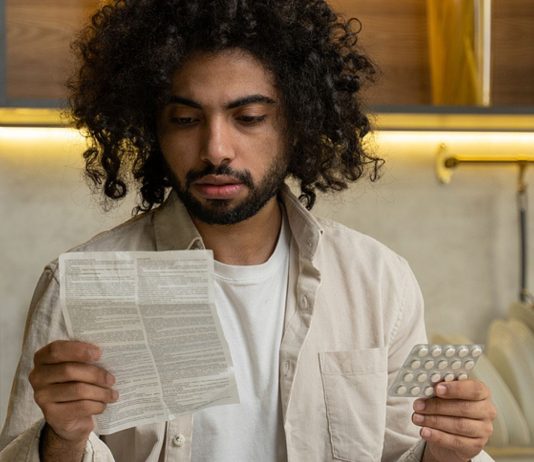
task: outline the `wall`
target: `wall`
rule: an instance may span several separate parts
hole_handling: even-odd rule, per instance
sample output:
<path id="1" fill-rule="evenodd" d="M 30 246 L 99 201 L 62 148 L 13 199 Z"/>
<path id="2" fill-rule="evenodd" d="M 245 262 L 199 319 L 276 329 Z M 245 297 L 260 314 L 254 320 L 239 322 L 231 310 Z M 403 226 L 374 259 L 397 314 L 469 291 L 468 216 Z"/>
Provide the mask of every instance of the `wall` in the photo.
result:
<path id="1" fill-rule="evenodd" d="M 321 199 L 315 212 L 319 215 L 331 217 L 379 239 L 407 258 L 419 279 L 426 301 L 426 322 L 430 332 L 461 333 L 478 342 L 484 341 L 486 330 L 491 320 L 505 315 L 508 304 L 516 298 L 518 258 L 515 202 L 516 172 L 514 168 L 466 167 L 456 172 L 449 187 L 438 184 L 434 172 L 434 156 L 440 138 L 432 135 L 420 134 L 376 137 L 377 152 L 386 157 L 388 162 L 382 179 L 374 185 L 362 180 L 343 195 Z M 44 265 L 63 251 L 128 217 L 133 205 L 131 200 L 106 215 L 101 211 L 96 200 L 91 197 L 81 177 L 80 153 L 83 145 L 75 138 L 62 142 L 52 139 L 27 139 L 13 148 L 0 134 L 0 214 L 4 219 L 0 231 L 0 297 L 2 304 L 0 318 L 0 422 L 4 419 L 10 386 L 19 353 L 24 320 L 34 285 Z M 498 152 L 504 147 L 489 134 L 479 147 L 482 152 Z M 466 137 L 449 140 L 451 152 L 461 152 L 466 144 Z M 530 171 L 527 180 L 534 185 L 534 171 Z M 534 142 L 527 140 L 526 148 L 531 153 Z M 534 270 L 530 277 L 530 289 L 534 288 Z M 530 261 L 534 263 L 534 253 L 531 245 Z"/>
<path id="2" fill-rule="evenodd" d="M 14 106 L 56 105 L 65 95 L 64 83 L 73 68 L 73 59 L 69 52 L 69 44 L 73 36 L 104 1 L 94 0 L 0 0 L 0 8 L 5 4 L 6 63 L 6 102 Z M 368 101 L 374 105 L 430 105 L 431 97 L 426 0 L 329 0 L 333 8 L 348 17 L 356 17 L 363 23 L 359 44 L 379 67 L 378 83 L 368 89 Z M 492 31 L 492 103 L 498 106 L 534 106 L 534 81 L 531 77 L 534 71 L 534 11 L 531 0 L 493 0 Z"/>

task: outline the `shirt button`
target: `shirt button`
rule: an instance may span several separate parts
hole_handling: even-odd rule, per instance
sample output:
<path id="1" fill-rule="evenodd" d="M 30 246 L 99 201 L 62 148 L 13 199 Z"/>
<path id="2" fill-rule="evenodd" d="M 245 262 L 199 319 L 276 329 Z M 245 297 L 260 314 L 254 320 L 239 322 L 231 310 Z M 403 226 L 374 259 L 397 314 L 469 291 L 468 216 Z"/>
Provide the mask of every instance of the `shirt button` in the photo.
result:
<path id="1" fill-rule="evenodd" d="M 181 446 L 182 448 L 185 443 L 185 436 L 182 434 L 178 434 L 173 437 L 172 442 L 173 445 L 180 448 Z"/>
<path id="2" fill-rule="evenodd" d="M 285 362 L 284 360 L 284 372 L 286 376 L 289 373 L 290 369 L 290 361 L 286 360 Z"/>

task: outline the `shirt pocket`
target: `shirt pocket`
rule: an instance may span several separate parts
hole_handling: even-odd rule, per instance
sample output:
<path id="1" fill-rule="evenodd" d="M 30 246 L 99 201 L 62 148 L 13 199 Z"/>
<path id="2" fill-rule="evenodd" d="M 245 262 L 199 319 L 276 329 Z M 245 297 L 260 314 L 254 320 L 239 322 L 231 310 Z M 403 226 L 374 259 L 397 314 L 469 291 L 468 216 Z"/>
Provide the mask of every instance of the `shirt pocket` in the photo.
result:
<path id="1" fill-rule="evenodd" d="M 381 457 L 384 439 L 386 416 L 387 384 L 387 348 L 374 348 L 357 350 L 328 352 L 319 353 L 319 357 L 325 404 L 333 455 L 334 459 L 352 462 L 379 461 Z"/>

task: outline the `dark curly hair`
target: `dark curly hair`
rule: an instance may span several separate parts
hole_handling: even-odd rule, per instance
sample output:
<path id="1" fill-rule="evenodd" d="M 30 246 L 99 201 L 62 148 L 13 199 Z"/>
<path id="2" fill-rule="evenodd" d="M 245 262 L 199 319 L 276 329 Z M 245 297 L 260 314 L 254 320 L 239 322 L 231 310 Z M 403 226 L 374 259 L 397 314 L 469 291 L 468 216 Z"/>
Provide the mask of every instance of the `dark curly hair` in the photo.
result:
<path id="1" fill-rule="evenodd" d="M 129 184 L 137 182 L 141 197 L 137 211 L 146 211 L 163 202 L 167 191 L 171 186 L 156 135 L 157 115 L 169 97 L 172 74 L 194 51 L 216 52 L 231 48 L 241 48 L 257 58 L 272 72 L 281 95 L 290 144 L 288 173 L 300 182 L 302 202 L 311 210 L 316 198 L 316 191 L 339 191 L 347 188 L 347 182 L 354 182 L 369 170 L 371 181 L 376 180 L 383 161 L 365 152 L 361 141 L 371 128 L 357 95 L 363 82 L 372 78 L 375 71 L 371 61 L 357 49 L 360 22 L 354 19 L 347 20 L 338 15 L 322 0 L 115 0 L 99 10 L 72 45 L 82 64 L 68 84 L 70 92 L 69 109 L 78 129 L 85 130 L 90 144 L 84 154 L 86 175 L 96 190 L 102 189 L 107 199 L 118 200 L 126 196 Z"/>

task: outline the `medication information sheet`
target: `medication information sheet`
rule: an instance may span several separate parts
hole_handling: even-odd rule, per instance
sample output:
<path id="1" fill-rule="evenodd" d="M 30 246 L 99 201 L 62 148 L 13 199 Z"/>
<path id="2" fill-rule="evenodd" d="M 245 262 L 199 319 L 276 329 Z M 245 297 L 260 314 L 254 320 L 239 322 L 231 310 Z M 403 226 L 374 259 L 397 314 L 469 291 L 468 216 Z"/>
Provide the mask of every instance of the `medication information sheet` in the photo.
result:
<path id="1" fill-rule="evenodd" d="M 95 344 L 102 349 L 102 357 L 97 364 L 112 373 L 116 379 L 114 387 L 119 393 L 119 401 L 108 405 L 104 413 L 95 417 L 98 432 L 105 435 L 140 425 L 174 419 L 178 415 L 190 413 L 210 406 L 238 403 L 239 399 L 229 350 L 215 308 L 213 286 L 213 255 L 211 251 L 196 250 L 161 252 L 91 252 L 62 254 L 59 259 L 60 279 L 60 298 L 69 338 Z"/>

